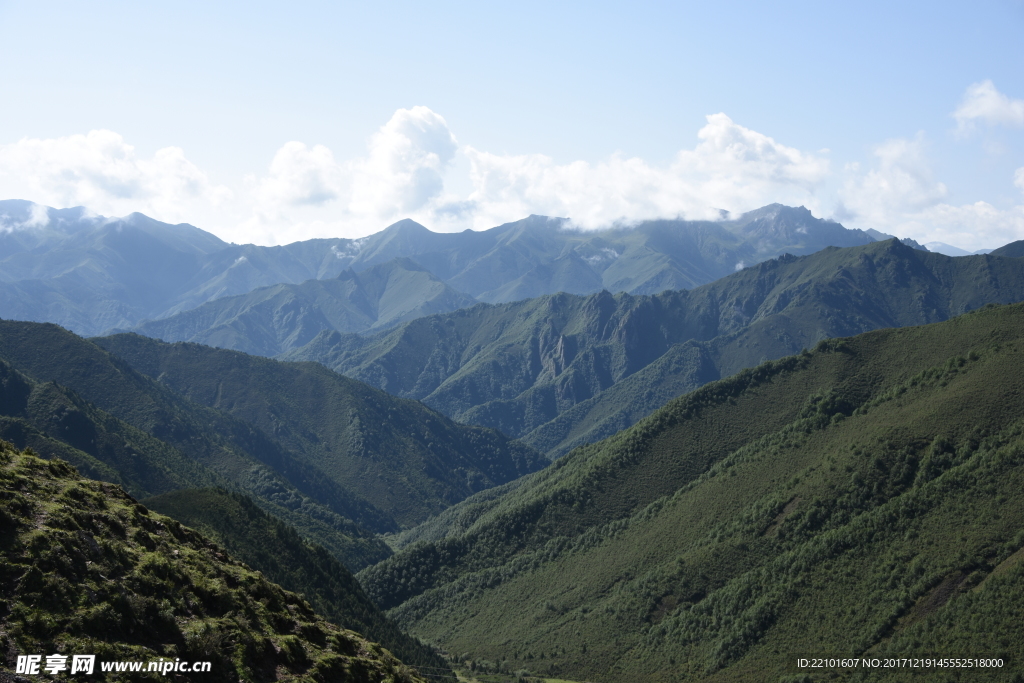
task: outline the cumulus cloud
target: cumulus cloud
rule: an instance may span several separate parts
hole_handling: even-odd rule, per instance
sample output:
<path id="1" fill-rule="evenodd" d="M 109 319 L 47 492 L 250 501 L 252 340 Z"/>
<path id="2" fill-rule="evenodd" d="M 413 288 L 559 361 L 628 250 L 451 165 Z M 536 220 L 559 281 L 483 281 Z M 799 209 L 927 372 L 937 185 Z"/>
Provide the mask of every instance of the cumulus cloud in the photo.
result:
<path id="1" fill-rule="evenodd" d="M 848 227 L 874 228 L 887 233 L 924 241 L 940 241 L 972 251 L 1001 245 L 1020 238 L 1024 233 L 1024 205 L 1001 209 L 983 201 L 960 205 L 947 204 L 948 191 L 945 185 L 934 178 L 926 153 L 926 140 L 919 134 L 914 140 L 896 139 L 887 141 L 874 150 L 876 166 L 863 174 L 856 166 L 848 168 L 849 177 L 840 193 Z"/>
<path id="2" fill-rule="evenodd" d="M 358 236 L 377 231 L 389 223 L 411 215 L 427 220 L 437 211 L 444 188 L 444 175 L 458 149 L 458 143 L 442 117 L 423 105 L 399 110 L 370 139 L 366 156 L 343 162 L 338 162 L 327 147 L 319 144 L 311 148 L 299 141 L 288 142 L 279 149 L 263 177 L 249 176 L 248 182 L 253 194 L 253 214 L 243 223 L 241 232 L 249 238 L 274 243 L 314 236 Z"/>
<path id="3" fill-rule="evenodd" d="M 939 203 L 945 198 L 948 192 L 944 184 L 935 180 L 926 156 L 926 143 L 923 135 L 919 134 L 914 140 L 902 139 L 888 140 L 875 148 L 874 155 L 877 160 L 877 166 L 866 173 L 849 178 L 840 194 L 845 210 L 851 214 L 871 223 L 885 224 L 891 215 L 919 211 Z"/>
<path id="4" fill-rule="evenodd" d="M 118 214 L 142 211 L 164 220 L 185 220 L 188 207 L 198 202 L 219 203 L 231 195 L 227 188 L 213 185 L 202 171 L 187 159 L 182 149 L 175 147 L 160 148 L 150 159 L 138 157 L 133 146 L 126 143 L 119 134 L 107 130 L 95 130 L 88 133 L 53 139 L 26 139 L 0 146 L 0 178 L 9 196 L 30 198 L 37 202 L 62 207 L 82 205 L 96 212 Z"/>
<path id="5" fill-rule="evenodd" d="M 318 236 L 362 236 L 409 216 L 438 229 L 486 228 L 533 213 L 571 218 L 578 227 L 589 228 L 653 218 L 720 218 L 722 209 L 745 211 L 773 201 L 815 207 L 815 193 L 829 173 L 829 160 L 820 154 L 803 152 L 738 124 L 722 113 L 708 116 L 693 148 L 680 151 L 669 165 L 655 165 L 619 154 L 595 163 L 580 161 L 561 164 L 544 155 L 499 155 L 460 145 L 443 117 L 423 105 L 399 110 L 370 138 L 366 156 L 340 162 L 326 146 L 290 141 L 279 148 L 263 174 L 247 176 L 244 192 L 222 212 L 218 233 L 234 241 L 278 243 Z M 48 140 L 24 140 L 0 148 L 0 172 L 23 179 L 24 192 L 8 193 L 57 206 L 84 205 L 97 212 L 114 216 L 140 210 L 162 220 L 197 220 L 200 206 L 220 203 L 232 193 L 215 185 L 177 148 L 164 148 L 145 160 L 115 132 L 95 131 L 88 134 Z M 458 153 L 468 161 L 471 191 L 462 197 L 446 193 L 444 179 Z"/>
<path id="6" fill-rule="evenodd" d="M 982 121 L 990 125 L 1001 125 L 1015 127 L 1024 127 L 1024 100 L 1011 98 L 998 91 L 990 79 L 970 85 L 967 89 L 960 104 L 952 115 L 957 120 L 958 130 L 963 131 L 971 129 L 977 121 Z"/>
<path id="7" fill-rule="evenodd" d="M 343 191 L 345 183 L 345 172 L 335 160 L 333 154 L 327 147 L 319 144 L 309 149 L 303 142 L 291 141 L 282 146 L 275 155 L 270 165 L 268 175 L 258 181 L 257 198 L 260 205 L 275 210 L 298 206 L 320 206 L 338 198 Z"/>
<path id="8" fill-rule="evenodd" d="M 918 213 L 903 216 L 894 229 L 901 234 L 923 241 L 932 239 L 954 245 L 972 252 L 984 248 L 993 248 L 1020 239 L 1024 234 L 1024 206 L 1020 205 L 1001 210 L 987 202 L 980 201 L 958 206 L 945 203 L 938 204 Z"/>
<path id="9" fill-rule="evenodd" d="M 615 222 L 677 217 L 718 219 L 722 208 L 741 212 L 775 201 L 802 204 L 813 204 L 815 191 L 829 173 L 829 160 L 782 145 L 770 137 L 736 124 L 723 113 L 707 116 L 707 123 L 699 132 L 696 148 L 679 152 L 671 166 L 657 167 L 641 159 L 617 155 L 596 164 L 579 161 L 561 165 L 544 155 L 501 156 L 466 147 L 474 190 L 469 198 L 477 228 L 533 213 L 570 217 L 581 228 L 595 228 Z"/>
<path id="10" fill-rule="evenodd" d="M 846 163 L 838 179 L 833 176 L 826 150 L 804 152 L 736 123 L 724 113 L 709 115 L 693 146 L 680 151 L 665 165 L 617 153 L 599 161 L 559 163 L 544 154 L 502 155 L 459 144 L 443 117 L 423 105 L 399 110 L 370 137 L 364 156 L 339 161 L 327 146 L 292 140 L 280 146 L 262 173 L 249 175 L 235 193 L 215 184 L 176 147 L 165 147 L 146 159 L 117 134 L 107 130 L 47 140 L 28 139 L 0 146 L 0 190 L 5 197 L 19 197 L 60 207 L 83 205 L 97 213 L 118 216 L 138 210 L 165 221 L 190 221 L 231 241 L 276 244 L 315 237 L 363 237 L 401 218 L 412 218 L 436 230 L 484 229 L 533 214 L 570 218 L 577 227 L 587 229 L 657 218 L 721 219 L 724 209 L 734 215 L 772 202 L 806 206 L 821 216 L 824 202 L 838 207 L 834 216 L 850 227 L 872 228 L 925 241 L 941 241 L 971 249 L 994 246 L 1024 236 L 1024 207 L 1000 209 L 983 202 L 957 206 L 949 203 L 949 190 L 932 173 L 925 136 L 889 140 L 875 147 L 871 164 Z M 965 127 L 976 121 L 1014 125 L 1021 103 L 998 93 L 989 81 L 971 86 L 955 116 Z M 444 186 L 447 175 L 466 167 L 470 189 L 458 196 Z M 18 228 L 44 224 L 45 210 L 18 218 Z M 1024 166 L 1016 171 L 1012 182 L 1024 192 Z M 845 178 L 839 193 L 818 194 Z"/>
<path id="11" fill-rule="evenodd" d="M 770 137 L 736 124 L 724 112 L 706 117 L 708 122 L 697 134 L 700 142 L 693 151 L 680 151 L 675 169 L 682 171 L 695 171 L 706 176 L 715 184 L 729 182 L 731 192 L 752 182 L 783 186 L 794 186 L 810 192 L 821 182 L 829 170 L 829 160 L 782 145 Z"/>
<path id="12" fill-rule="evenodd" d="M 408 109 L 401 109 L 372 137 L 368 157 L 354 164 L 352 194 L 350 209 L 357 214 L 388 216 L 416 211 L 438 197 L 443 191 L 443 175 L 458 149 L 458 143 L 442 117 L 423 105 Z"/>

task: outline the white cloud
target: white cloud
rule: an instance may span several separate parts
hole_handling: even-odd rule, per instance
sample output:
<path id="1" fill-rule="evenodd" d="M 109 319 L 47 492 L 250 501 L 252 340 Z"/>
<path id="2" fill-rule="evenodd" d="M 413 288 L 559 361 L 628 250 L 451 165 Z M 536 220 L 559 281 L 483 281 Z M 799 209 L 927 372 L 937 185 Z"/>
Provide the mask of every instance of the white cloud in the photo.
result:
<path id="1" fill-rule="evenodd" d="M 794 186 L 811 193 L 829 172 L 828 160 L 780 144 L 770 137 L 735 124 L 724 112 L 706 117 L 708 122 L 698 133 L 700 142 L 694 150 L 680 152 L 674 169 L 680 173 L 698 173 L 715 186 L 728 185 L 730 194 L 741 192 L 752 183 L 783 187 Z"/>
<path id="2" fill-rule="evenodd" d="M 963 131 L 971 129 L 975 122 L 980 120 L 991 125 L 1002 125 L 1014 127 L 1024 127 L 1024 100 L 1011 98 L 998 91 L 990 79 L 970 85 L 967 89 L 961 103 L 952 115 L 956 119 L 959 130 Z"/>
<path id="3" fill-rule="evenodd" d="M 957 206 L 945 202 L 948 192 L 946 186 L 934 178 L 925 153 L 926 145 L 922 134 L 913 140 L 899 139 L 890 140 L 875 148 L 876 167 L 862 174 L 858 169 L 848 169 L 851 174 L 840 193 L 847 227 L 874 228 L 880 231 L 925 242 L 940 241 L 971 251 L 999 246 L 1024 236 L 1024 205 L 1001 209 L 982 201 Z"/>
<path id="4" fill-rule="evenodd" d="M 44 227 L 48 225 L 50 221 L 47 207 L 39 204 L 33 203 L 30 209 L 30 213 L 28 219 L 22 224 L 27 228 Z"/>
<path id="5" fill-rule="evenodd" d="M 423 105 L 408 109 L 400 109 L 372 138 L 368 157 L 354 164 L 351 209 L 354 214 L 390 216 L 417 211 L 443 192 L 443 174 L 458 149 L 458 144 L 443 118 Z"/>
<path id="6" fill-rule="evenodd" d="M 934 179 L 925 153 L 926 143 L 923 135 L 919 134 L 914 140 L 891 139 L 876 147 L 874 153 L 877 160 L 877 166 L 865 174 L 856 175 L 848 179 L 840 193 L 845 209 L 869 223 L 883 225 L 891 215 L 920 211 L 941 202 L 947 194 L 947 187 Z"/>
<path id="7" fill-rule="evenodd" d="M 800 151 L 738 124 L 722 113 L 708 116 L 693 147 L 679 151 L 668 165 L 617 154 L 596 162 L 557 163 L 545 154 L 501 155 L 458 144 L 445 119 L 425 106 L 400 109 L 371 137 L 364 157 L 339 161 L 328 147 L 295 141 L 282 144 L 262 174 L 248 176 L 236 193 L 215 184 L 177 148 L 167 147 L 144 159 L 116 133 L 104 131 L 47 140 L 27 139 L 0 146 L 0 196 L 24 198 L 59 207 L 82 205 L 97 213 L 119 216 L 138 210 L 165 221 L 189 221 L 232 241 L 277 244 L 316 237 L 358 237 L 376 232 L 395 220 L 410 217 L 436 230 L 484 229 L 531 214 L 568 217 L 579 227 L 591 228 L 655 218 L 719 219 L 724 208 L 734 215 L 773 202 L 806 206 L 821 216 L 823 203 L 837 203 L 837 216 L 849 227 L 872 228 L 925 241 L 942 241 L 971 250 L 998 245 L 1024 236 L 1024 207 L 998 208 L 983 202 L 956 206 L 948 203 L 949 191 L 931 172 L 925 137 L 887 140 L 874 150 L 872 164 L 844 163 L 838 195 L 818 196 L 835 182 L 826 153 Z M 964 121 L 1011 121 L 1016 104 L 983 82 L 958 110 Z M 445 177 L 466 168 L 470 190 L 457 195 L 445 189 Z M 18 217 L 18 228 L 46 221 L 45 212 Z M 1013 183 L 1024 192 L 1024 166 L 1015 172 Z"/>
<path id="8" fill-rule="evenodd" d="M 829 160 L 785 146 L 769 137 L 736 124 L 725 113 L 707 116 L 708 123 L 698 133 L 699 142 L 694 149 L 681 151 L 669 167 L 652 166 L 642 159 L 615 155 L 595 165 L 580 161 L 559 165 L 545 155 L 500 156 L 467 147 L 474 191 L 469 198 L 475 228 L 493 225 L 532 213 L 570 217 L 576 225 L 589 229 L 620 221 L 678 217 L 718 219 L 720 210 L 745 211 L 775 201 L 798 204 L 813 204 L 815 191 L 829 173 Z"/>
<path id="9" fill-rule="evenodd" d="M 205 174 L 187 159 L 180 148 L 170 147 L 158 150 L 151 159 L 140 158 L 119 134 L 105 130 L 95 130 L 86 134 L 50 139 L 26 139 L 0 146 L 0 182 L 7 197 L 19 197 L 58 207 L 85 206 L 96 212 L 120 215 L 139 210 L 163 220 L 188 220 L 196 205 L 201 203 L 218 204 L 231 195 L 229 189 L 211 184 Z"/>
<path id="10" fill-rule="evenodd" d="M 270 165 L 268 175 L 260 180 L 256 189 L 258 204 L 274 212 L 290 207 L 309 205 L 320 206 L 338 198 L 345 187 L 344 169 L 336 163 L 332 152 L 322 144 L 309 148 L 301 142 L 291 141 L 282 146 L 275 155 Z"/>
<path id="11" fill-rule="evenodd" d="M 1019 205 L 1006 209 L 1000 209 L 984 201 L 957 206 L 941 203 L 918 213 L 903 216 L 893 229 L 899 235 L 912 237 L 921 241 L 935 240 L 951 244 L 971 252 L 985 248 L 994 248 L 1024 237 L 1024 206 Z"/>
<path id="12" fill-rule="evenodd" d="M 244 226 L 245 238 L 277 242 L 328 234 L 354 236 L 371 233 L 400 218 L 410 217 L 436 229 L 487 228 L 531 214 L 570 217 L 578 227 L 594 228 L 615 222 L 677 217 L 719 219 L 721 210 L 744 211 L 772 202 L 814 205 L 816 190 L 829 173 L 829 160 L 781 144 L 769 137 L 736 124 L 725 113 L 709 116 L 694 148 L 681 151 L 670 165 L 655 166 L 641 159 L 615 155 L 596 163 L 578 161 L 560 165 L 546 155 L 498 155 L 467 146 L 461 148 L 443 118 L 425 106 L 399 110 L 370 140 L 367 157 L 338 163 L 328 149 L 291 141 L 278 151 L 266 176 L 250 179 L 255 210 Z M 444 177 L 457 153 L 467 158 L 472 190 L 467 197 L 445 193 Z"/>
<path id="13" fill-rule="evenodd" d="M 48 208 L 43 205 L 33 203 L 29 205 L 27 215 L 13 216 L 5 213 L 0 215 L 0 233 L 8 233 L 19 230 L 28 230 L 36 228 L 46 227 L 50 221 L 48 213 Z"/>
<path id="14" fill-rule="evenodd" d="M 391 222 L 410 215 L 428 221 L 443 192 L 443 177 L 459 146 L 443 118 L 423 105 L 400 110 L 371 137 L 366 157 L 339 163 L 327 147 L 319 144 L 311 148 L 298 141 L 288 142 L 278 150 L 265 176 L 247 178 L 252 193 L 253 213 L 234 233 L 233 240 L 279 243 L 312 237 L 344 236 L 355 237 L 378 231 Z"/>

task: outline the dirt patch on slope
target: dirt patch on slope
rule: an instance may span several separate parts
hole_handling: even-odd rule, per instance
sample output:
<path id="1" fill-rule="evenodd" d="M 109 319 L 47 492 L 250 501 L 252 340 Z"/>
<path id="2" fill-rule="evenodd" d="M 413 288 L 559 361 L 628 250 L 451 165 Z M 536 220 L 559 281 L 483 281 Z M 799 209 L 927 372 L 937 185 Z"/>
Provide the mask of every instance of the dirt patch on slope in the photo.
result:
<path id="1" fill-rule="evenodd" d="M 793 514 L 803 499 L 797 495 L 787 503 L 779 514 L 774 518 L 772 522 L 763 534 L 764 537 L 773 537 L 777 536 L 779 528 L 784 521 L 792 514 Z"/>

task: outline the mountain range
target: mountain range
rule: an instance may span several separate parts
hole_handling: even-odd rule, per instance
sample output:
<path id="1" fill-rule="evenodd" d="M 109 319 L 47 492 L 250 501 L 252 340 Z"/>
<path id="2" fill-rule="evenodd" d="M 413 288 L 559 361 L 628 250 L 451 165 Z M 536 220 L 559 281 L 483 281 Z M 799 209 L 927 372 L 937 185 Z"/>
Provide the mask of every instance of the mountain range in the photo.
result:
<path id="1" fill-rule="evenodd" d="M 306 346 L 280 355 L 286 360 L 312 360 L 396 395 L 420 400 L 456 420 L 495 428 L 555 457 L 580 444 L 595 441 L 631 425 L 677 395 L 761 362 L 791 354 L 829 337 L 853 335 L 868 330 L 941 321 L 989 303 L 1024 301 L 1024 260 L 992 254 L 955 258 L 915 249 L 894 239 L 846 248 L 827 248 L 803 258 L 789 255 L 769 260 L 696 288 L 645 295 L 599 293 L 587 296 L 561 294 L 505 304 L 485 305 L 417 319 L 390 330 L 368 335 L 322 332 Z"/>
<path id="2" fill-rule="evenodd" d="M 107 327 L 110 311 L 120 311 L 116 324 L 166 341 L 189 341 L 289 360 L 312 360 L 399 396 L 421 400 L 456 420 L 493 427 L 554 457 L 625 428 L 680 393 L 763 360 L 792 353 L 825 337 L 941 320 L 987 302 L 1011 302 L 1022 298 L 1011 266 L 964 256 L 948 263 L 905 239 L 890 256 L 877 256 L 886 234 L 853 230 L 813 217 L 806 209 L 771 205 L 734 219 L 715 222 L 655 221 L 592 232 L 575 231 L 567 221 L 536 216 L 478 233 L 437 234 L 407 219 L 361 240 L 314 240 L 276 248 L 228 245 L 191 226 L 167 226 L 140 215 L 114 220 L 91 217 L 81 210 L 44 210 L 24 202 L 5 202 L 3 211 L 35 226 L 5 230 L 0 248 L 11 293 L 1 299 L 15 317 L 47 319 L 96 330 Z M 106 300 L 103 312 L 65 298 L 63 307 L 90 321 L 75 325 L 38 301 L 19 298 L 29 284 L 52 301 L 64 282 L 81 298 L 91 290 L 117 298 L 130 290 L 136 303 Z M 888 267 L 905 268 L 913 283 L 874 282 L 873 264 L 888 260 Z M 832 256 L 828 245 L 846 246 Z M 481 307 L 479 301 L 509 302 Z"/>
<path id="3" fill-rule="evenodd" d="M 815 218 L 806 209 L 770 205 L 731 221 L 654 221 L 597 231 L 578 231 L 565 219 L 535 216 L 480 232 L 434 233 L 407 219 L 361 239 L 314 239 L 278 247 L 229 244 L 191 225 L 168 225 L 139 214 L 114 219 L 91 215 L 85 208 L 51 209 L 20 200 L 0 200 L 0 318 L 57 323 L 80 334 L 95 335 L 191 312 L 186 317 L 150 329 L 167 334 L 166 341 L 211 341 L 232 344 L 252 333 L 252 349 L 284 350 L 302 342 L 314 328 L 359 331 L 387 325 L 413 314 L 467 305 L 467 298 L 494 303 L 563 292 L 586 294 L 604 290 L 645 294 L 705 284 L 748 265 L 786 253 L 809 254 L 824 247 L 866 244 L 888 236 L 844 228 L 836 223 Z M 293 289 L 284 287 L 192 312 L 204 304 L 268 287 L 340 278 L 343 282 Z M 406 259 L 383 271 L 357 275 L 397 259 Z M 454 289 L 449 293 L 420 269 Z"/>
<path id="4" fill-rule="evenodd" d="M 281 284 L 259 288 L 245 294 L 217 299 L 163 319 L 141 323 L 132 329 L 139 334 L 168 341 L 188 341 L 265 356 L 273 356 L 308 343 L 323 330 L 346 332 L 370 332 L 434 313 L 447 312 L 474 305 L 475 300 L 454 290 L 408 258 L 400 257 L 357 273 L 350 268 L 334 278 L 306 281 L 299 284 Z"/>

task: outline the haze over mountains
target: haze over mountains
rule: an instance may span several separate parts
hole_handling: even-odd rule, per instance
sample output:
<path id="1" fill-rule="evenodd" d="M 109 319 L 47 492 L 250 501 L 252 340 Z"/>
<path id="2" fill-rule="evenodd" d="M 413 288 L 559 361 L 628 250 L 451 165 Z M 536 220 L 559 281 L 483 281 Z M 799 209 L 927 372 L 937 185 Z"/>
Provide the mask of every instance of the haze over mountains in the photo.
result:
<path id="1" fill-rule="evenodd" d="M 213 300 L 198 307 L 160 320 L 141 323 L 133 329 L 140 334 L 169 341 L 189 341 L 266 356 L 271 356 L 306 344 L 322 331 L 361 332 L 383 328 L 437 312 L 447 312 L 475 304 L 475 300 L 454 290 L 408 258 L 400 257 L 357 273 L 349 268 L 335 278 L 259 288 L 245 294 Z"/>

